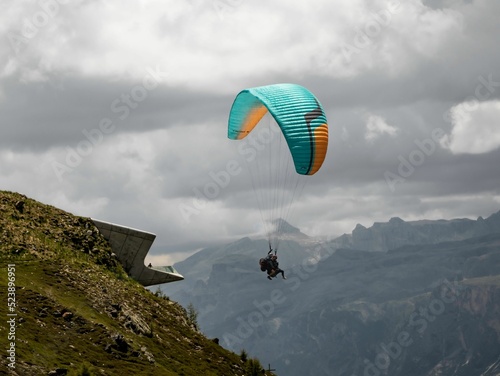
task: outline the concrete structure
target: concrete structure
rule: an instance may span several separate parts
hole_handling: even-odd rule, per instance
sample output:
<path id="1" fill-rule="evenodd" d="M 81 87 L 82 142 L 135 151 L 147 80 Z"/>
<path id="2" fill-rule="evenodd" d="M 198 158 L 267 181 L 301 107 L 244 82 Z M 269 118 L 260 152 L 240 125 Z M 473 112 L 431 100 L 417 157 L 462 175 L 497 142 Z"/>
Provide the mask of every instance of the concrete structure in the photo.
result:
<path id="1" fill-rule="evenodd" d="M 151 233 L 119 225 L 98 220 L 92 219 L 95 225 L 103 236 L 110 244 L 113 251 L 127 273 L 133 278 L 143 285 L 148 286 L 178 281 L 185 279 L 171 266 L 163 266 L 159 267 L 155 266 L 149 267 L 145 266 L 144 260 L 157 235 Z"/>

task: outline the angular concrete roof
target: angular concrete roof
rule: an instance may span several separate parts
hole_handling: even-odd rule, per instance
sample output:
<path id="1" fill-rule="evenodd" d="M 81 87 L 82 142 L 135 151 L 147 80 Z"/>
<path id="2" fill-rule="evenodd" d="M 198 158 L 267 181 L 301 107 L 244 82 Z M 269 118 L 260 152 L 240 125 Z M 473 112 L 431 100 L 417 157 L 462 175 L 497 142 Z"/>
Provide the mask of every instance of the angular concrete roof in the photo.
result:
<path id="1" fill-rule="evenodd" d="M 155 234 L 95 219 L 91 219 L 104 237 L 109 242 L 112 249 L 125 270 L 129 275 L 143 285 L 148 286 L 178 281 L 185 279 L 172 266 L 148 267 L 144 264 L 144 260 L 150 248 L 156 237 Z"/>

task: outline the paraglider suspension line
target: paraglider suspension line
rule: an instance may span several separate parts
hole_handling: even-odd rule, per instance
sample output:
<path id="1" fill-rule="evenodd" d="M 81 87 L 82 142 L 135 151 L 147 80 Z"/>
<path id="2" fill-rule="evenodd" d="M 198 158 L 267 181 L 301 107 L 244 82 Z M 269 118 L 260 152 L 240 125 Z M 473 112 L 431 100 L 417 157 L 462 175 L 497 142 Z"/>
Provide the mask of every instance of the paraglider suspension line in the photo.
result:
<path id="1" fill-rule="evenodd" d="M 273 250 L 270 239 L 268 239 L 269 249 L 268 255 L 269 253 L 270 255 L 273 251 Z M 277 253 L 277 249 L 278 251 L 277 247 L 275 247 L 274 252 L 275 256 Z"/>

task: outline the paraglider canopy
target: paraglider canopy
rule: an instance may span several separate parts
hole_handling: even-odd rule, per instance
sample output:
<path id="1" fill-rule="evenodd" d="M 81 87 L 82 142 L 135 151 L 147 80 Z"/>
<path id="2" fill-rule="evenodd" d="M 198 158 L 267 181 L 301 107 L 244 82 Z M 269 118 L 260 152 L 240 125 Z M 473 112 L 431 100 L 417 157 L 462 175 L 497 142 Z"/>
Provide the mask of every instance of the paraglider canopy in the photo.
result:
<path id="1" fill-rule="evenodd" d="M 300 85 L 285 83 L 244 89 L 236 97 L 231 108 L 228 121 L 228 138 L 232 140 L 255 139 L 260 139 L 260 144 L 255 143 L 255 148 L 246 147 L 245 143 L 240 144 L 239 153 L 245 157 L 252 181 L 252 186 L 258 202 L 262 220 L 268 236 L 270 247 L 276 250 L 286 226 L 283 226 L 291 213 L 292 204 L 300 195 L 307 180 L 320 170 L 326 156 L 328 144 L 328 128 L 326 116 L 318 99 L 308 90 Z M 260 122 L 257 132 L 251 133 Z"/>
<path id="2" fill-rule="evenodd" d="M 277 84 L 247 89 L 240 92 L 234 101 L 230 112 L 228 128 L 228 138 L 238 140 L 245 138 L 255 127 L 265 114 L 269 111 L 281 129 L 285 138 L 292 156 L 297 174 L 305 175 L 313 175 L 319 170 L 325 158 L 328 144 L 328 129 L 326 116 L 318 100 L 310 91 L 303 87 L 295 84 Z"/>

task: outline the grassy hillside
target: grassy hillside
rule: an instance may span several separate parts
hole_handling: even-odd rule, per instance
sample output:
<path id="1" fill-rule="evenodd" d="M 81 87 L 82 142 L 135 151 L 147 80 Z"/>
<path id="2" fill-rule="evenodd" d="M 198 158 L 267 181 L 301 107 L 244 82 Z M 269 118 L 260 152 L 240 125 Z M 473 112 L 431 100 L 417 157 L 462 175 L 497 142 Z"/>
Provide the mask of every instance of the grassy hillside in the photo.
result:
<path id="1" fill-rule="evenodd" d="M 262 374 L 251 370 L 258 361 L 253 359 L 243 361 L 241 356 L 227 351 L 199 332 L 183 307 L 160 294 L 154 294 L 128 277 L 114 257 L 109 246 L 88 218 L 78 217 L 53 207 L 39 203 L 20 194 L 0 191 L 0 287 L 2 291 L 0 341 L 3 350 L 9 346 L 7 320 L 14 316 L 7 316 L 8 265 L 14 265 L 15 273 L 16 324 L 15 329 L 16 369 L 11 372 L 7 352 L 3 351 L 0 360 L 0 374 L 6 372 L 15 375 L 218 375 L 243 375 Z"/>

